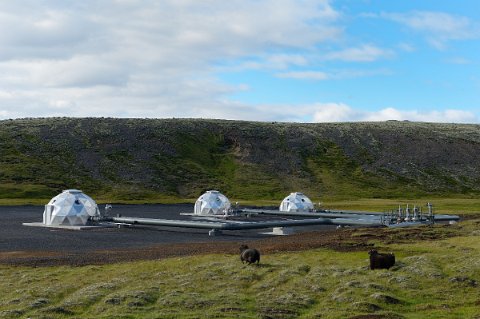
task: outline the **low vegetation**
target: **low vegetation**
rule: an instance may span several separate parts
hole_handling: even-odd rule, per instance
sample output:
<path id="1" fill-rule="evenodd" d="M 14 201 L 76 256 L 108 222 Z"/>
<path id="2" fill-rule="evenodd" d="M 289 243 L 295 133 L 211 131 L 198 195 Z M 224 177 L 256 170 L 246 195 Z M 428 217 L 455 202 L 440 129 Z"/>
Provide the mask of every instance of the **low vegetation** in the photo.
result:
<path id="1" fill-rule="evenodd" d="M 43 204 L 63 189 L 79 188 L 100 202 L 147 203 L 193 202 L 203 190 L 215 188 L 241 204 L 275 205 L 291 191 L 303 191 L 323 208 L 383 211 L 408 203 L 424 207 L 427 201 L 433 202 L 437 213 L 463 214 L 468 219 L 459 224 L 383 231 L 368 229 L 355 229 L 351 238 L 340 245 L 294 252 L 281 250 L 262 253 L 260 266 L 242 264 L 237 254 L 224 253 L 96 265 L 35 267 L 0 265 L 0 318 L 334 318 L 364 319 L 399 318 L 480 318 L 480 244 L 479 196 L 480 190 L 480 126 L 473 125 L 439 124 L 401 122 L 322 124 L 263 123 L 208 120 L 86 119 L 56 118 L 0 121 L 0 205 Z M 394 251 L 398 263 L 388 270 L 369 270 L 368 250 L 373 247 L 382 252 Z"/>
<path id="2" fill-rule="evenodd" d="M 179 119 L 52 118 L 47 119 L 0 120 L 0 204 L 28 203 L 37 200 L 44 202 L 64 189 L 78 188 L 100 201 L 141 203 L 192 201 L 207 189 L 218 189 L 230 198 L 241 201 L 279 201 L 291 191 L 302 191 L 316 201 L 337 201 L 366 198 L 370 199 L 427 198 L 434 197 L 477 198 L 480 192 L 480 130 L 478 125 L 439 124 L 406 122 L 313 124 L 244 122 L 240 121 Z"/>
<path id="3" fill-rule="evenodd" d="M 480 314 L 479 305 L 480 271 L 479 220 L 473 219 L 456 225 L 440 225 L 409 230 L 401 229 L 389 229 L 387 236 L 375 237 L 373 229 L 357 229 L 354 234 L 359 238 L 368 238 L 371 245 L 381 251 L 394 251 L 398 262 L 389 270 L 369 270 L 368 250 L 351 250 L 317 249 L 305 251 L 262 254 L 260 266 L 242 264 L 237 254 L 219 254 L 113 264 L 75 267 L 43 267 L 39 268 L 0 266 L 0 318 L 352 318 L 478 318 Z M 413 234 L 408 238 L 404 235 L 408 233 Z"/>

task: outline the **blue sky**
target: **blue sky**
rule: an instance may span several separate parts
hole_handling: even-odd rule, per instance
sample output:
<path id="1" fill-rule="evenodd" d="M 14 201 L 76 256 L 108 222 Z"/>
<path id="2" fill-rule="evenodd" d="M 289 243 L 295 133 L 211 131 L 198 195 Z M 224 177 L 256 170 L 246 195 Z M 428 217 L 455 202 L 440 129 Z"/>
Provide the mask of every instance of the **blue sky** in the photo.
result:
<path id="1" fill-rule="evenodd" d="M 141 1 L 133 0 L 69 2 L 24 0 L 20 1 L 0 1 L 0 119 L 43 116 L 95 116 L 163 118 L 180 117 L 270 121 L 310 122 L 375 121 L 394 119 L 417 121 L 478 123 L 480 119 L 480 2 L 471 0 L 450 1 L 376 0 L 259 0 L 203 1 L 185 0 Z"/>

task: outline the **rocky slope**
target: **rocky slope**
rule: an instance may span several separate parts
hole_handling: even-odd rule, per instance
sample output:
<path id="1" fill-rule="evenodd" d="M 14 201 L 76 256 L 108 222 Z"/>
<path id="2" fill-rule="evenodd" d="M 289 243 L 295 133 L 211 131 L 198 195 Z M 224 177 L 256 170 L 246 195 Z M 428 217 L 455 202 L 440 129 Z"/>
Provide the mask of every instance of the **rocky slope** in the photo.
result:
<path id="1" fill-rule="evenodd" d="M 471 125 L 400 122 L 309 124 L 247 122 L 239 121 L 178 119 L 54 118 L 0 121 L 0 198 L 48 198 L 64 188 L 79 188 L 94 196 L 113 199 L 125 199 L 194 198 L 206 189 L 218 189 L 232 198 L 245 199 L 281 199 L 290 191 L 303 191 L 313 198 L 328 197 L 342 198 L 357 197 L 414 197 L 428 195 L 462 194 L 473 195 L 480 193 L 480 125 Z"/>

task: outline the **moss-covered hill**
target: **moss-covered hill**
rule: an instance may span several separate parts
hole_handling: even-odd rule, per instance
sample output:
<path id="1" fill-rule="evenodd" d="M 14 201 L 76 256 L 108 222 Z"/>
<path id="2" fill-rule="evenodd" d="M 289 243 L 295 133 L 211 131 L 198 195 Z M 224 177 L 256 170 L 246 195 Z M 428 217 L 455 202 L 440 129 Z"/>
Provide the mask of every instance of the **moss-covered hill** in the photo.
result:
<path id="1" fill-rule="evenodd" d="M 60 118 L 0 121 L 0 198 L 48 198 L 65 188 L 78 188 L 97 198 L 154 201 L 168 198 L 193 199 L 206 189 L 219 189 L 231 198 L 252 200 L 265 199 L 281 199 L 290 191 L 303 191 L 313 198 L 381 198 L 419 197 L 435 195 L 477 195 L 480 191 L 480 125 L 438 124 L 402 122 L 314 124 L 272 123 L 214 120 L 169 119 Z"/>

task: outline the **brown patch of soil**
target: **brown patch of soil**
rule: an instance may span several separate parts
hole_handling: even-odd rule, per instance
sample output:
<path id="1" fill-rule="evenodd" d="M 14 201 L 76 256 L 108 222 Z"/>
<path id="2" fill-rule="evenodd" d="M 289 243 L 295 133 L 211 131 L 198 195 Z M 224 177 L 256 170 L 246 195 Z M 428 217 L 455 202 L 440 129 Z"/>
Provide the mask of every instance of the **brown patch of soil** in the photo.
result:
<path id="1" fill-rule="evenodd" d="M 437 232 L 432 228 L 441 226 L 401 229 L 375 228 L 349 228 L 333 230 L 300 233 L 287 236 L 278 236 L 252 241 L 224 242 L 162 244 L 145 248 L 131 249 L 118 249 L 105 251 L 54 253 L 46 251 L 38 251 L 6 252 L 0 253 L 0 264 L 34 266 L 43 266 L 66 265 L 79 266 L 91 264 L 103 264 L 141 260 L 150 260 L 174 257 L 209 254 L 237 254 L 240 244 L 246 243 L 258 249 L 264 254 L 291 251 L 299 251 L 318 248 L 326 248 L 341 251 L 369 251 L 374 245 L 372 241 L 383 243 L 404 242 L 414 240 L 431 240 L 454 236 L 454 232 L 445 231 Z"/>

